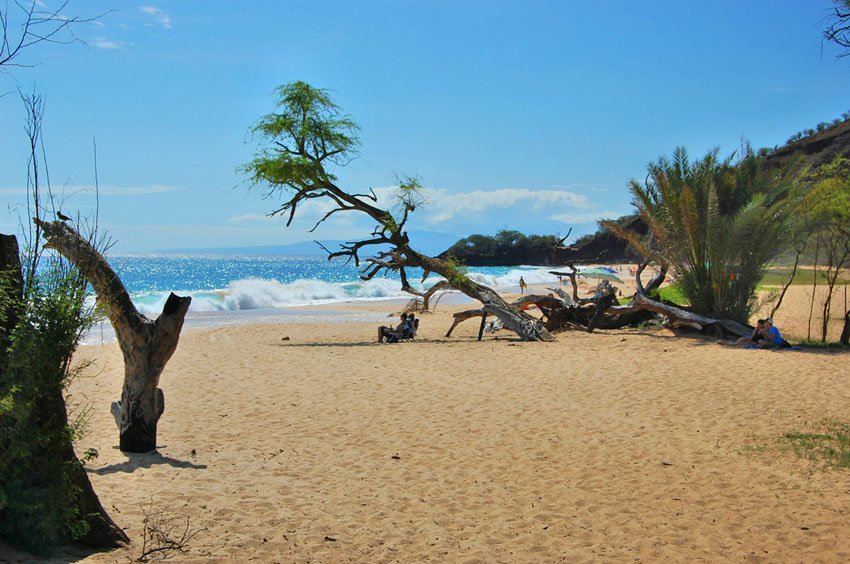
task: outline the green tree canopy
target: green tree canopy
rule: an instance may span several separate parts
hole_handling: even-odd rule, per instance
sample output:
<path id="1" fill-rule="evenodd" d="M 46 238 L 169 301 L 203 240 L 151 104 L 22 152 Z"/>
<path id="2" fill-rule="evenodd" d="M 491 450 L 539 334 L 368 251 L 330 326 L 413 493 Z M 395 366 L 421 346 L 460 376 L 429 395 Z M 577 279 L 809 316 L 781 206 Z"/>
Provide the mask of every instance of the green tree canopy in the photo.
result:
<path id="1" fill-rule="evenodd" d="M 635 207 L 650 228 L 650 239 L 646 240 L 624 230 L 614 222 L 605 222 L 605 226 L 625 238 L 636 249 L 647 257 L 670 267 L 695 312 L 717 318 L 728 318 L 747 321 L 755 304 L 755 289 L 767 266 L 783 250 L 787 216 L 785 197 L 787 185 L 763 173 L 757 156 L 747 147 L 738 162 L 733 163 L 733 157 L 718 158 L 719 150 L 711 150 L 701 159 L 691 161 L 684 148 L 677 148 L 670 159 L 663 157 L 648 165 L 646 182 L 629 181 Z"/>

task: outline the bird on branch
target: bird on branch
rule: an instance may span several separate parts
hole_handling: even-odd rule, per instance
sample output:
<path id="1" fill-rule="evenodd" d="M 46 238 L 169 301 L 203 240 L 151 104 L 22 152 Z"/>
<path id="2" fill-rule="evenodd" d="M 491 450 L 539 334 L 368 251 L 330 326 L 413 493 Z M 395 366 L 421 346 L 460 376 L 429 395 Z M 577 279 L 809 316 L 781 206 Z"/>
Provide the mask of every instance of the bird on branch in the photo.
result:
<path id="1" fill-rule="evenodd" d="M 57 211 L 56 214 L 57 218 L 62 221 L 70 221 L 73 219 L 72 218 L 64 214 L 60 211 Z"/>

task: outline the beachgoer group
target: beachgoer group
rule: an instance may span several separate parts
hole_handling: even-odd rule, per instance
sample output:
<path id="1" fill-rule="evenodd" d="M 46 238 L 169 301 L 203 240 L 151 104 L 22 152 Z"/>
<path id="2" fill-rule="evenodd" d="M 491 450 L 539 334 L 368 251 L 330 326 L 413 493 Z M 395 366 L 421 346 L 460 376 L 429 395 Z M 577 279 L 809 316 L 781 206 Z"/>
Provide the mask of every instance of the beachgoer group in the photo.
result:
<path id="1" fill-rule="evenodd" d="M 782 336 L 778 328 L 774 326 L 771 318 L 759 319 L 752 333 L 749 337 L 741 337 L 735 343 L 750 348 L 786 348 L 789 346 Z"/>
<path id="2" fill-rule="evenodd" d="M 378 328 L 378 342 L 396 343 L 402 340 L 415 338 L 418 327 L 418 321 L 413 313 L 402 313 L 400 317 L 400 323 L 395 327 L 382 326 Z"/>

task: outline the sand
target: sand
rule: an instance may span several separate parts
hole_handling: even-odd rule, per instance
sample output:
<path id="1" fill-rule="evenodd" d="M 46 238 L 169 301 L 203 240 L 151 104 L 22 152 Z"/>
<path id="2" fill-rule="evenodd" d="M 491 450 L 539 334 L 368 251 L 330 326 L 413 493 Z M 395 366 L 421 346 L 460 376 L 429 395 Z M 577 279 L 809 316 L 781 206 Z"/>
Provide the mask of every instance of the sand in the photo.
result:
<path id="1" fill-rule="evenodd" d="M 178 560 L 289 562 L 423 562 L 742 561 L 850 561 L 850 471 L 830 469 L 789 452 L 780 438 L 787 432 L 815 430 L 826 417 L 850 423 L 850 372 L 847 353 L 747 350 L 728 347 L 707 339 L 675 337 L 665 330 L 562 333 L 555 343 L 521 343 L 505 331 L 476 342 L 477 321 L 469 320 L 444 339 L 455 304 L 423 317 L 417 342 L 376 344 L 374 323 L 248 325 L 187 331 L 161 379 L 167 407 L 160 424 L 158 454 L 128 455 L 117 450 L 117 431 L 108 404 L 120 395 L 124 367 L 116 344 L 83 347 L 77 358 L 96 362 L 71 386 L 72 403 L 93 406 L 91 421 L 77 451 L 96 448 L 100 458 L 89 464 L 91 480 L 104 505 L 135 542 L 127 548 L 99 554 L 63 553 L 64 560 L 83 558 L 87 562 L 124 562 L 140 554 L 145 506 L 185 520 L 201 530 Z M 392 313 L 399 304 L 381 303 L 368 306 Z M 0 559 L 21 556 L 7 548 L 0 551 Z"/>

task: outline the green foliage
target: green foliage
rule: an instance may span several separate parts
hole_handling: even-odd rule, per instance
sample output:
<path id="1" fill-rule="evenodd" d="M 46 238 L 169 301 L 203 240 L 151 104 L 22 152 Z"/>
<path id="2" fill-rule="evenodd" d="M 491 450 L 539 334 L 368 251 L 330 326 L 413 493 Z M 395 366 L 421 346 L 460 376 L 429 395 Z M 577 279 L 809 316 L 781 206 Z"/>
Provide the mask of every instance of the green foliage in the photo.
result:
<path id="1" fill-rule="evenodd" d="M 687 301 L 695 312 L 717 318 L 748 319 L 755 305 L 755 288 L 763 276 L 769 263 L 783 248 L 787 214 L 784 198 L 787 187 L 776 178 L 766 177 L 761 171 L 759 158 L 748 147 L 737 163 L 732 163 L 732 158 L 720 159 L 716 149 L 708 152 L 703 158 L 691 162 L 684 148 L 677 148 L 671 160 L 664 157 L 649 165 L 646 183 L 631 180 L 630 185 L 636 207 L 650 229 L 651 243 L 623 230 L 611 222 L 604 223 L 643 254 L 671 268 Z"/>
<path id="2" fill-rule="evenodd" d="M 672 285 L 665 286 L 658 289 L 658 297 L 661 301 L 676 304 L 681 306 L 689 304 L 686 296 L 679 285 L 680 284 L 670 284 Z"/>
<path id="3" fill-rule="evenodd" d="M 825 420 L 819 426 L 819 432 L 788 432 L 782 438 L 790 448 L 799 456 L 815 462 L 823 462 L 827 467 L 840 468 L 850 468 L 850 424 L 832 420 Z"/>
<path id="4" fill-rule="evenodd" d="M 446 280 L 455 288 L 459 288 L 468 281 L 467 274 L 467 268 L 453 256 L 450 256 L 444 261 L 447 266 Z"/>
<path id="5" fill-rule="evenodd" d="M 77 509 L 80 492 L 72 477 L 80 464 L 73 454 L 73 440 L 79 429 L 68 425 L 62 393 L 71 375 L 70 360 L 82 332 L 91 325 L 93 318 L 85 304 L 85 285 L 78 273 L 70 269 L 60 259 L 48 258 L 35 273 L 26 272 L 23 297 L 10 290 L 12 276 L 6 276 L 0 292 L 1 325 L 6 327 L 13 318 L 8 312 L 19 313 L 18 319 L 2 342 L 3 347 L 0 356 L 0 537 L 33 552 L 44 554 L 61 542 L 80 537 L 87 532 L 87 522 Z"/>
<path id="6" fill-rule="evenodd" d="M 461 239 L 447 250 L 447 254 L 457 257 L 467 263 L 509 265 L 528 263 L 544 263 L 552 260 L 553 251 L 560 239 L 553 235 L 531 235 L 527 236 L 516 230 L 501 230 L 494 236 L 488 236 L 477 234 Z"/>
<path id="7" fill-rule="evenodd" d="M 335 180 L 335 176 L 327 170 L 327 163 L 344 165 L 354 157 L 359 141 L 357 135 L 359 128 L 351 118 L 342 114 L 328 91 L 315 88 L 301 80 L 277 87 L 276 92 L 279 98 L 276 105 L 280 112 L 267 114 L 253 127 L 252 132 L 263 139 L 267 146 L 252 161 L 241 168 L 255 184 L 272 186 L 272 193 L 281 187 L 297 191 L 309 186 L 320 186 Z"/>
<path id="8" fill-rule="evenodd" d="M 842 270 L 850 264 L 850 160 L 840 156 L 831 162 L 803 175 L 804 180 L 794 194 L 795 200 L 794 215 L 794 237 L 799 247 L 807 245 L 814 250 L 813 262 L 821 267 L 818 274 L 823 276 L 828 292 L 821 314 L 821 339 L 825 342 L 827 338 L 828 321 L 830 314 L 834 289 L 839 280 Z M 819 276 L 813 280 L 813 284 L 820 281 Z"/>

